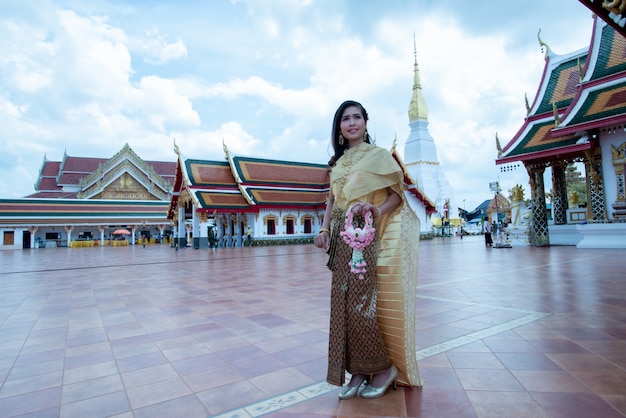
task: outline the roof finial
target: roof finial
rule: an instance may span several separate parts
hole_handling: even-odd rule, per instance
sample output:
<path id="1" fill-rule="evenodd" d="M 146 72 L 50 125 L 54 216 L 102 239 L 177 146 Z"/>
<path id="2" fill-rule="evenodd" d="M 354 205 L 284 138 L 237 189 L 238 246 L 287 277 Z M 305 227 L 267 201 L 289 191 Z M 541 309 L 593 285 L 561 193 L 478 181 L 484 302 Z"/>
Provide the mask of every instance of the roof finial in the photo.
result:
<path id="1" fill-rule="evenodd" d="M 554 118 L 555 120 L 555 127 L 558 127 L 561 123 L 560 114 L 559 116 L 558 109 L 555 102 L 552 102 Z"/>
<path id="2" fill-rule="evenodd" d="M 223 138 L 223 150 L 225 154 L 225 157 L 228 161 L 230 157 L 228 148 L 225 143 L 225 138 Z"/>
<path id="3" fill-rule="evenodd" d="M 527 93 L 525 91 L 525 102 L 526 112 L 527 117 L 529 115 L 531 110 L 528 99 Z"/>
<path id="4" fill-rule="evenodd" d="M 584 74 L 582 64 L 580 58 L 577 59 L 577 63 L 579 74 L 579 83 L 581 83 L 583 82 Z"/>
<path id="5" fill-rule="evenodd" d="M 540 36 L 541 30 L 541 28 L 540 28 L 537 35 L 538 41 L 543 50 L 544 54 L 544 58 L 547 60 L 549 56 L 552 52 L 550 49 L 550 47 L 542 40 Z"/>
<path id="6" fill-rule="evenodd" d="M 496 142 L 496 146 L 498 153 L 498 158 L 502 156 L 503 151 L 499 140 L 498 134 L 496 131 L 495 138 Z"/>

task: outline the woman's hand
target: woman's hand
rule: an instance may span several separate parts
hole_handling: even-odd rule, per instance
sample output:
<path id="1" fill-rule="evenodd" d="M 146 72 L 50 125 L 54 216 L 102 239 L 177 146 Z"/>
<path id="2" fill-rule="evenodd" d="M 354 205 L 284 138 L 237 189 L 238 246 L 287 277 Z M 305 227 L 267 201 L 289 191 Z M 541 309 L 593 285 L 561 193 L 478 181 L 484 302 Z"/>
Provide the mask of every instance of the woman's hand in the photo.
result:
<path id="1" fill-rule="evenodd" d="M 387 188 L 388 195 L 385 201 L 378 206 L 371 203 L 365 202 L 358 202 L 352 205 L 352 210 L 353 214 L 358 215 L 365 216 L 367 212 L 371 212 L 372 216 L 375 218 L 383 214 L 390 213 L 394 211 L 402 202 L 402 198 L 394 191 L 390 188 Z"/>
<path id="2" fill-rule="evenodd" d="M 352 206 L 352 214 L 364 216 L 368 213 L 366 212 L 370 212 L 374 218 L 380 215 L 380 209 L 374 205 L 370 203 L 364 202 L 358 202 Z"/>
<path id="3" fill-rule="evenodd" d="M 327 250 L 329 245 L 330 240 L 329 233 L 326 231 L 322 231 L 314 237 L 314 243 L 316 247 L 321 248 L 325 250 Z"/>

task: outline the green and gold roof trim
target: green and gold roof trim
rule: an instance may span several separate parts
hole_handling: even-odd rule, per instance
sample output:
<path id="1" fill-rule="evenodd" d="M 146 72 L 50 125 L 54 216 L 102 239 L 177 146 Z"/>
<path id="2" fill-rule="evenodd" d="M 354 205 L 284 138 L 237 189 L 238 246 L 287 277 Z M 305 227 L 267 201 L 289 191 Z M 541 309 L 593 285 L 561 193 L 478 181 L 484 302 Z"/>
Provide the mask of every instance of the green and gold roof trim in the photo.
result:
<path id="1" fill-rule="evenodd" d="M 626 78 L 609 83 L 597 86 L 584 90 L 576 104 L 566 116 L 563 120 L 562 124 L 555 130 L 554 134 L 556 135 L 585 130 L 593 127 L 599 120 L 603 124 L 610 120 L 614 122 L 622 122 L 626 120 Z"/>
<path id="2" fill-rule="evenodd" d="M 551 71 L 545 88 L 541 97 L 540 103 L 532 113 L 534 115 L 538 115 L 546 113 L 552 113 L 554 104 L 559 109 L 563 109 L 570 105 L 576 94 L 578 84 L 580 83 L 580 65 L 584 64 L 586 59 L 586 55 L 578 53 L 572 56 L 560 63 Z"/>
<path id="3" fill-rule="evenodd" d="M 588 69 L 587 75 L 585 81 L 597 80 L 626 70 L 626 38 L 616 33 L 612 27 L 607 25 L 602 25 L 598 29 L 602 31 L 599 45 L 593 45 L 593 49 L 597 49 L 597 53 L 594 53 L 595 62 L 592 68 Z"/>
<path id="4" fill-rule="evenodd" d="M 502 159 L 544 152 L 551 149 L 567 147 L 578 144 L 580 140 L 580 136 L 576 135 L 571 135 L 560 137 L 553 137 L 552 132 L 554 125 L 554 118 L 547 118 L 529 125 L 523 133 L 518 137 L 521 138 L 509 152 L 503 152 Z"/>
<path id="5" fill-rule="evenodd" d="M 590 148 L 589 130 L 610 124 L 626 122 L 626 40 L 611 27 L 596 16 L 593 35 L 587 53 L 576 52 L 556 63 L 553 55 L 547 56 L 546 61 L 552 61 L 552 67 L 547 64 L 542 82 L 547 81 L 541 97 L 541 101 L 534 111 L 529 113 L 519 131 L 499 154 L 496 160 L 497 164 L 519 161 L 550 158 L 558 156 L 579 154 Z"/>

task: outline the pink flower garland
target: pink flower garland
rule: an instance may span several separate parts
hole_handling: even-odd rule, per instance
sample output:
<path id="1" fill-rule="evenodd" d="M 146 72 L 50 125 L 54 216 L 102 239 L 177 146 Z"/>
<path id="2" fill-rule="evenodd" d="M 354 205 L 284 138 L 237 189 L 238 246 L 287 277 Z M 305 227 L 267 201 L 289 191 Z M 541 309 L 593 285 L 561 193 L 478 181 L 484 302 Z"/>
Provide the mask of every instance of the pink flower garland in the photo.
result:
<path id="1" fill-rule="evenodd" d="M 374 239 L 376 230 L 373 226 L 373 217 L 371 212 L 367 212 L 365 216 L 365 225 L 361 228 L 355 228 L 353 224 L 353 218 L 352 205 L 346 210 L 345 223 L 345 229 L 340 234 L 345 242 L 353 249 L 352 259 L 349 263 L 351 273 L 358 274 L 358 279 L 363 280 L 367 264 L 363 256 L 363 251 Z"/>

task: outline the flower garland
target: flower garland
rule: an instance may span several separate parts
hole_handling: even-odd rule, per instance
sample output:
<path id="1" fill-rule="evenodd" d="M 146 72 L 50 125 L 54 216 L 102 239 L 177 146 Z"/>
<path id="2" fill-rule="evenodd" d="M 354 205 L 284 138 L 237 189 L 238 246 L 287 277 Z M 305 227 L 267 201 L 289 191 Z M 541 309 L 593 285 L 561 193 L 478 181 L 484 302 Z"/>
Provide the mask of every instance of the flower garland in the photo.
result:
<path id="1" fill-rule="evenodd" d="M 351 273 L 358 274 L 358 279 L 363 280 L 367 264 L 363 256 L 363 251 L 374 239 L 376 230 L 373 226 L 373 217 L 371 212 L 367 212 L 365 216 L 365 225 L 361 228 L 355 228 L 353 224 L 353 218 L 352 205 L 346 211 L 344 231 L 340 231 L 340 235 L 343 239 L 353 250 L 351 261 L 349 263 Z"/>

